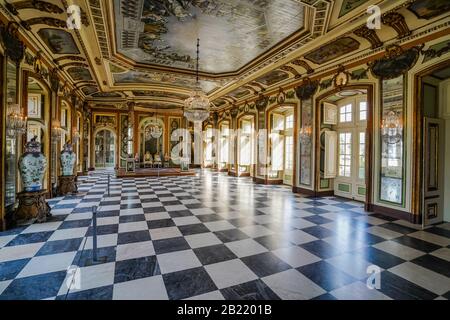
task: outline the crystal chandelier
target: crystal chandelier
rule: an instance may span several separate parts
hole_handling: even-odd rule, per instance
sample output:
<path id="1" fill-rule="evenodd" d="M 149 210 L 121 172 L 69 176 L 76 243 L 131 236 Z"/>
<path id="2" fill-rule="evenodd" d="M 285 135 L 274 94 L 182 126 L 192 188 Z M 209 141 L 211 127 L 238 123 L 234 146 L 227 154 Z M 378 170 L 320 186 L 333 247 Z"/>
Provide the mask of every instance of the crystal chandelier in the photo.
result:
<path id="1" fill-rule="evenodd" d="M 299 138 L 300 136 L 300 142 L 302 145 L 306 145 L 310 143 L 311 141 L 312 129 L 310 125 L 306 125 L 308 126 L 302 126 L 301 130 L 300 128 L 300 133 Z"/>
<path id="2" fill-rule="evenodd" d="M 6 125 L 6 132 L 9 137 L 14 137 L 20 134 L 25 134 L 27 127 L 27 117 L 23 115 L 19 104 L 8 104 L 8 111 Z"/>
<path id="3" fill-rule="evenodd" d="M 154 126 L 151 127 L 150 132 L 150 133 L 152 137 L 157 139 L 161 137 L 162 135 L 162 130 L 158 124 L 158 118 L 157 116 L 157 120 Z"/>
<path id="4" fill-rule="evenodd" d="M 77 143 L 81 137 L 80 133 L 79 133 L 78 129 L 74 128 L 73 131 L 73 139 L 74 143 Z"/>
<path id="5" fill-rule="evenodd" d="M 402 127 L 401 122 L 397 113 L 391 110 L 387 113 L 382 121 L 381 130 L 381 134 L 384 141 L 389 144 L 396 144 L 400 142 L 403 137 L 402 131 Z"/>
<path id="6" fill-rule="evenodd" d="M 210 108 L 209 110 L 210 104 L 208 97 L 204 93 L 201 88 L 199 84 L 199 39 L 197 39 L 197 53 L 196 76 L 196 86 L 189 98 L 184 101 L 184 115 L 189 121 L 194 122 L 202 122 L 206 120 L 209 116 Z"/>
<path id="7" fill-rule="evenodd" d="M 59 120 L 54 120 L 52 121 L 52 125 L 51 136 L 53 141 L 56 142 L 60 140 L 62 136 L 63 132 L 63 129 L 61 128 Z"/>

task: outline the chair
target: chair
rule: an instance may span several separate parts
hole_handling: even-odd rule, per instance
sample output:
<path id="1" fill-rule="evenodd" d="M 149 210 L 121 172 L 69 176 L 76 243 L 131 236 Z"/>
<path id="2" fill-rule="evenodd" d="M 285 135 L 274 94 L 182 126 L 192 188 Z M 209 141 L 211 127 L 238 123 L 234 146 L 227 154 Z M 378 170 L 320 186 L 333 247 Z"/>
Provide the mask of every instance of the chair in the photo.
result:
<path id="1" fill-rule="evenodd" d="M 144 168 L 148 167 L 147 166 L 148 164 L 151 168 L 153 165 L 153 159 L 151 153 L 147 151 L 144 156 Z"/>
<path id="2" fill-rule="evenodd" d="M 155 154 L 154 159 L 154 166 L 160 168 L 162 166 L 162 162 L 161 158 L 159 154 Z"/>

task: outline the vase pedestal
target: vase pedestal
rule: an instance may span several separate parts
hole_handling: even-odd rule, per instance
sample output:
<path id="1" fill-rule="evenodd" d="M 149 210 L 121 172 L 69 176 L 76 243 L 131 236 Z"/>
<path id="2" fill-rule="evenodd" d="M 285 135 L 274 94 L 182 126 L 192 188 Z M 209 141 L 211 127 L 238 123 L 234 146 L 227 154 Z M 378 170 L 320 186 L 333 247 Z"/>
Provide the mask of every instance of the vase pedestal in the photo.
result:
<path id="1" fill-rule="evenodd" d="M 57 189 L 57 193 L 59 196 L 63 196 L 68 194 L 71 193 L 77 193 L 78 191 L 77 185 L 76 182 L 77 176 L 75 175 L 71 175 L 69 176 L 59 176 L 59 183 Z"/>
<path id="2" fill-rule="evenodd" d="M 15 220 L 26 220 L 35 219 L 35 221 L 41 223 L 46 222 L 48 218 L 52 216 L 50 212 L 51 208 L 46 201 L 47 190 L 41 190 L 39 191 L 30 192 L 24 191 L 17 194 L 19 204 L 17 209 L 15 213 Z"/>

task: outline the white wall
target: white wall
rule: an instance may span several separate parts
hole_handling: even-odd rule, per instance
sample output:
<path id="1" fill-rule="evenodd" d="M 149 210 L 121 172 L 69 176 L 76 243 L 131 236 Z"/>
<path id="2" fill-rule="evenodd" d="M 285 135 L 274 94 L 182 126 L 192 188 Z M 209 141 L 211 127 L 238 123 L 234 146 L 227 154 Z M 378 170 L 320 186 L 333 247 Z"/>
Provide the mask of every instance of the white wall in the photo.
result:
<path id="1" fill-rule="evenodd" d="M 450 79 L 440 83 L 439 89 L 440 91 L 440 114 L 443 119 L 445 119 L 445 165 L 444 200 L 444 221 L 450 222 Z"/>

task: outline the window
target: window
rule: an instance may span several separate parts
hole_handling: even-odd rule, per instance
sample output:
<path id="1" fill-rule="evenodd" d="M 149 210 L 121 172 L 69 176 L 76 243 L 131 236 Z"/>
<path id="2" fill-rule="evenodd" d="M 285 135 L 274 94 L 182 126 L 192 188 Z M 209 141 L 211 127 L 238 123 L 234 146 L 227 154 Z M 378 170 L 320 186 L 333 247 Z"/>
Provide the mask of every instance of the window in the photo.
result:
<path id="1" fill-rule="evenodd" d="M 359 104 L 359 119 L 360 121 L 364 121 L 367 120 L 367 102 L 365 101 L 361 101 Z"/>
<path id="2" fill-rule="evenodd" d="M 286 136 L 285 139 L 285 170 L 293 170 L 293 136 Z"/>
<path id="3" fill-rule="evenodd" d="M 132 149 L 133 147 L 133 143 L 132 139 L 129 139 L 127 142 L 127 151 L 128 155 L 134 156 L 132 155 L 133 151 Z M 130 126 L 127 133 L 128 137 L 132 137 L 133 134 L 132 129 Z"/>
<path id="4" fill-rule="evenodd" d="M 340 133 L 339 136 L 339 176 L 346 177 L 351 177 L 351 166 L 352 148 L 351 143 L 352 145 L 352 134 L 348 132 L 344 133 Z"/>
<path id="5" fill-rule="evenodd" d="M 365 132 L 360 132 L 359 135 L 359 156 L 358 171 L 359 179 L 365 179 Z"/>
<path id="6" fill-rule="evenodd" d="M 294 121 L 293 114 L 286 116 L 286 129 L 292 129 L 294 125 L 293 121 L 293 119 Z"/>
<path id="7" fill-rule="evenodd" d="M 341 106 L 340 109 L 340 121 L 341 123 L 350 122 L 352 121 L 352 104 L 346 104 L 348 105 Z"/>
<path id="8" fill-rule="evenodd" d="M 220 146 L 221 144 L 220 153 L 220 162 L 225 163 L 229 162 L 228 161 L 229 151 L 229 129 L 228 125 L 223 125 L 221 131 L 221 135 Z"/>
<path id="9" fill-rule="evenodd" d="M 243 166 L 247 166 L 251 165 L 252 147 L 251 142 L 252 124 L 251 122 L 247 120 L 243 120 L 241 124 L 241 128 L 242 128 L 240 136 L 240 146 L 239 165 Z"/>
<path id="10" fill-rule="evenodd" d="M 213 132 L 211 128 L 207 128 L 206 133 L 206 146 L 205 155 L 205 159 L 207 162 L 211 162 L 213 160 L 212 158 L 213 144 L 212 142 Z"/>

